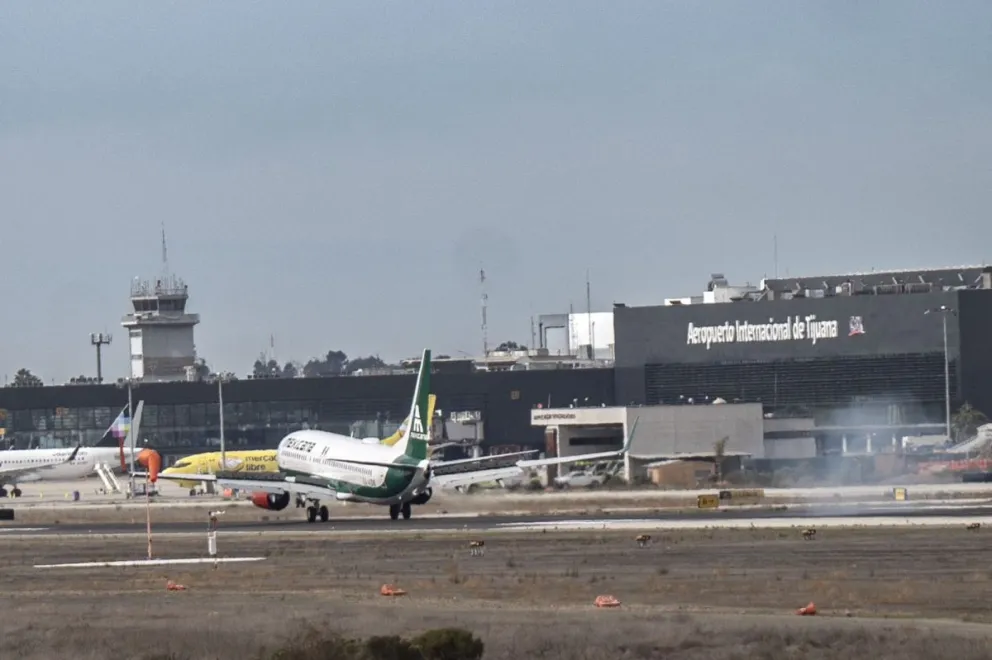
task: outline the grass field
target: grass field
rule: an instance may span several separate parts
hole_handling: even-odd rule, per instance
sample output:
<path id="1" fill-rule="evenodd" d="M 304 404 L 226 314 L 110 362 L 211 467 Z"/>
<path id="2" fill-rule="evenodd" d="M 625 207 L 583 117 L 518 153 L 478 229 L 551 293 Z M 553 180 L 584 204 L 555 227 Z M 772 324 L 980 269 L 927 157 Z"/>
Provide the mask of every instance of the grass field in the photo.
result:
<path id="1" fill-rule="evenodd" d="M 486 641 L 488 658 L 850 658 L 986 658 L 992 626 L 992 567 L 988 566 L 987 533 L 962 528 L 915 530 L 821 530 L 815 541 L 805 541 L 794 531 L 710 531 L 657 534 L 648 548 L 638 548 L 632 534 L 434 535 L 389 536 L 379 540 L 322 534 L 293 536 L 271 533 L 219 536 L 221 553 L 267 556 L 258 564 L 111 569 L 33 569 L 32 564 L 144 558 L 146 542 L 141 535 L 113 537 L 0 537 L 0 560 L 6 605 L 0 624 L 0 658 L 128 658 L 175 652 L 177 658 L 251 658 L 263 646 L 273 647 L 306 623 L 353 635 L 409 633 L 447 625 L 466 626 Z M 203 556 L 207 545 L 203 536 L 158 536 L 157 557 Z M 600 594 L 614 595 L 624 603 L 620 610 L 599 610 L 591 603 Z M 377 595 L 383 582 L 408 590 L 406 597 L 391 599 Z M 471 557 L 466 543 L 475 537 L 486 540 L 485 557 Z M 813 600 L 819 610 L 818 617 L 797 617 L 794 610 Z M 169 579 L 188 586 L 185 592 L 168 592 L 164 587 Z"/>

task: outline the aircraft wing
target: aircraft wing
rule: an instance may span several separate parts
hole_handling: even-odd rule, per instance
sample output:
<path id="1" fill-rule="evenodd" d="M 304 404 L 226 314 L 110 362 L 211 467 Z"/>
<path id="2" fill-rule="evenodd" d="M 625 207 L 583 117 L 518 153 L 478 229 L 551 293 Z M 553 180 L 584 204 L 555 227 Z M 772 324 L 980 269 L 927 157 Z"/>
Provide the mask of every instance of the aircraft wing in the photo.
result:
<path id="1" fill-rule="evenodd" d="M 281 473 L 257 473 L 250 475 L 239 473 L 227 473 L 221 472 L 217 474 L 159 474 L 157 478 L 172 481 L 212 482 L 223 488 L 259 492 L 266 492 L 278 494 L 289 492 L 296 494 L 302 494 L 325 499 L 337 497 L 337 491 L 315 478 L 288 476 Z M 148 474 L 135 472 L 135 476 L 140 478 Z"/>
<path id="2" fill-rule="evenodd" d="M 479 464 L 480 466 L 488 462 L 501 462 L 510 457 L 536 453 L 540 450 L 536 449 L 522 451 L 503 454 L 497 454 L 473 458 L 458 459 L 450 461 L 434 462 L 432 465 L 436 468 L 443 466 L 467 466 L 473 463 Z"/>
<path id="3" fill-rule="evenodd" d="M 431 484 L 443 489 L 460 487 L 469 485 L 519 477 L 523 474 L 523 470 L 515 466 L 480 470 L 467 472 L 436 475 L 431 478 Z"/>
<path id="4" fill-rule="evenodd" d="M 615 459 L 620 457 L 625 453 L 623 449 L 614 451 L 559 457 L 518 461 L 517 464 L 520 468 L 527 468 L 566 464 L 584 461 Z"/>
<path id="5" fill-rule="evenodd" d="M 577 462 L 597 460 L 615 459 L 625 456 L 628 452 L 640 418 L 636 418 L 621 449 L 610 451 L 541 459 L 518 461 L 517 465 L 522 468 L 526 468 L 565 464 Z"/>
<path id="6" fill-rule="evenodd" d="M 444 462 L 433 464 L 434 472 L 430 482 L 441 488 L 465 486 L 522 476 L 527 469 L 531 468 L 585 461 L 615 459 L 622 457 L 628 452 L 638 420 L 636 420 L 622 448 L 610 451 L 541 459 L 518 460 L 508 465 L 504 464 L 507 458 L 533 452 L 537 450 Z M 503 461 L 504 465 L 486 465 L 487 462 L 496 463 Z"/>
<path id="7" fill-rule="evenodd" d="M 8 464 L 4 459 L 3 453 L 0 451 L 0 474 L 7 477 L 16 478 L 17 475 L 33 473 L 43 470 L 47 470 L 66 463 L 70 463 L 76 456 L 81 448 L 78 444 L 77 447 L 66 457 L 39 463 L 35 463 L 27 467 L 22 465 L 14 464 Z"/>

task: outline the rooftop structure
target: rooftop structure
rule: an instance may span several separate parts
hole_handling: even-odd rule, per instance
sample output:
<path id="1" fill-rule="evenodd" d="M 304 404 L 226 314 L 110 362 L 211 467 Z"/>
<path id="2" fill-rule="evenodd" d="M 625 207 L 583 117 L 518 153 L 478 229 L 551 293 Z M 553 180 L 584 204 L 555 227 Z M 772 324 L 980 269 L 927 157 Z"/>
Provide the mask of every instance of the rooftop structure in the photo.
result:
<path id="1" fill-rule="evenodd" d="M 992 266 L 963 266 L 962 267 L 868 272 L 804 277 L 764 278 L 759 285 L 731 285 L 723 274 L 712 274 L 705 291 L 700 295 L 678 298 L 666 298 L 663 304 L 667 306 L 767 300 L 786 300 L 808 298 L 824 298 L 844 296 L 889 295 L 931 293 L 971 289 L 992 289 Z"/>
<path id="2" fill-rule="evenodd" d="M 963 267 L 872 272 L 793 278 L 763 279 L 759 299 L 783 299 L 813 297 L 931 293 L 967 289 L 992 289 L 992 266 L 963 266 Z"/>

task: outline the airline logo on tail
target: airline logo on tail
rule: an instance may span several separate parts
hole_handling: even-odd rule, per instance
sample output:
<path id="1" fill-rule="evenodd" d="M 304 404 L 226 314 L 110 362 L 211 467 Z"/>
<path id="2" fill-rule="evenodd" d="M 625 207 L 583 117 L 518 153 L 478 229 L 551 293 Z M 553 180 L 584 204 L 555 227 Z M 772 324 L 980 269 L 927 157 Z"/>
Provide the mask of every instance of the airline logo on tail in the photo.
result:
<path id="1" fill-rule="evenodd" d="M 420 406 L 419 405 L 414 408 L 414 417 L 411 426 L 410 437 L 418 440 L 429 441 L 429 436 L 425 432 L 421 416 Z"/>
<path id="2" fill-rule="evenodd" d="M 109 430 L 114 437 L 119 440 L 126 438 L 130 430 L 131 420 L 126 406 L 114 421 Z"/>

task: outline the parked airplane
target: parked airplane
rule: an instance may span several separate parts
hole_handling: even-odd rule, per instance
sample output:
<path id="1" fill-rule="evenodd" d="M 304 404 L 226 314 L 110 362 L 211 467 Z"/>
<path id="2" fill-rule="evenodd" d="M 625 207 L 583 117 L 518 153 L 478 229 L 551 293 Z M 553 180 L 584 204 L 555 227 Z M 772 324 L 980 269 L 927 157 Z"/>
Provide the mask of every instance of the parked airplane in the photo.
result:
<path id="1" fill-rule="evenodd" d="M 162 472 L 159 476 L 170 479 L 175 475 L 192 474 L 214 474 L 220 469 L 230 472 L 251 473 L 278 473 L 280 469 L 277 460 L 277 449 L 265 450 L 244 450 L 226 451 L 224 456 L 225 464 L 221 469 L 221 452 L 205 452 L 184 457 Z M 409 417 L 404 419 L 395 433 L 383 439 L 371 437 L 362 439 L 363 443 L 393 446 L 401 439 L 409 421 Z M 189 480 L 179 480 L 177 485 L 194 493 L 196 484 L 201 482 Z M 430 393 L 428 408 L 428 418 L 433 420 L 433 413 L 436 401 L 436 395 Z"/>
<path id="2" fill-rule="evenodd" d="M 19 484 L 41 481 L 62 481 L 86 477 L 103 469 L 113 470 L 115 465 L 123 467 L 125 462 L 131 458 L 132 450 L 124 441 L 131 429 L 131 419 L 126 405 L 97 444 L 91 447 L 84 447 L 52 449 L 28 449 L 24 450 L 10 449 L 0 452 L 0 498 L 9 496 L 4 484 L 12 486 L 9 495 L 18 498 L 22 493 Z M 140 423 L 143 402 L 138 402 L 135 427 Z M 143 450 L 135 447 L 134 453 L 136 461 Z"/>
<path id="3" fill-rule="evenodd" d="M 463 459 L 458 461 L 434 462 L 429 457 L 429 433 L 423 422 L 430 419 L 428 412 L 431 370 L 431 351 L 424 349 L 409 416 L 412 421 L 394 446 L 377 443 L 367 443 L 351 437 L 315 430 L 294 431 L 283 438 L 276 451 L 279 473 L 243 473 L 219 472 L 213 475 L 158 475 L 166 479 L 214 482 L 223 487 L 251 491 L 251 502 L 260 508 L 277 511 L 286 508 L 295 493 L 297 506 L 306 508 L 308 522 L 329 520 L 329 510 L 323 502 L 338 500 L 388 506 L 391 519 L 412 517 L 412 505 L 426 504 L 431 498 L 433 487 L 444 487 L 449 475 L 435 476 L 435 470 L 452 469 L 457 473 L 450 475 L 463 483 L 468 475 L 456 472 L 460 465 L 485 463 L 489 458 L 505 460 L 505 456 Z M 590 459 L 590 455 L 555 459 L 521 461 L 517 465 L 527 467 Z M 471 472 L 481 481 L 493 480 L 493 470 L 482 469 Z M 608 454 L 615 456 L 628 450 L 626 444 L 623 450 Z M 511 468 L 518 474 L 521 468 Z"/>

